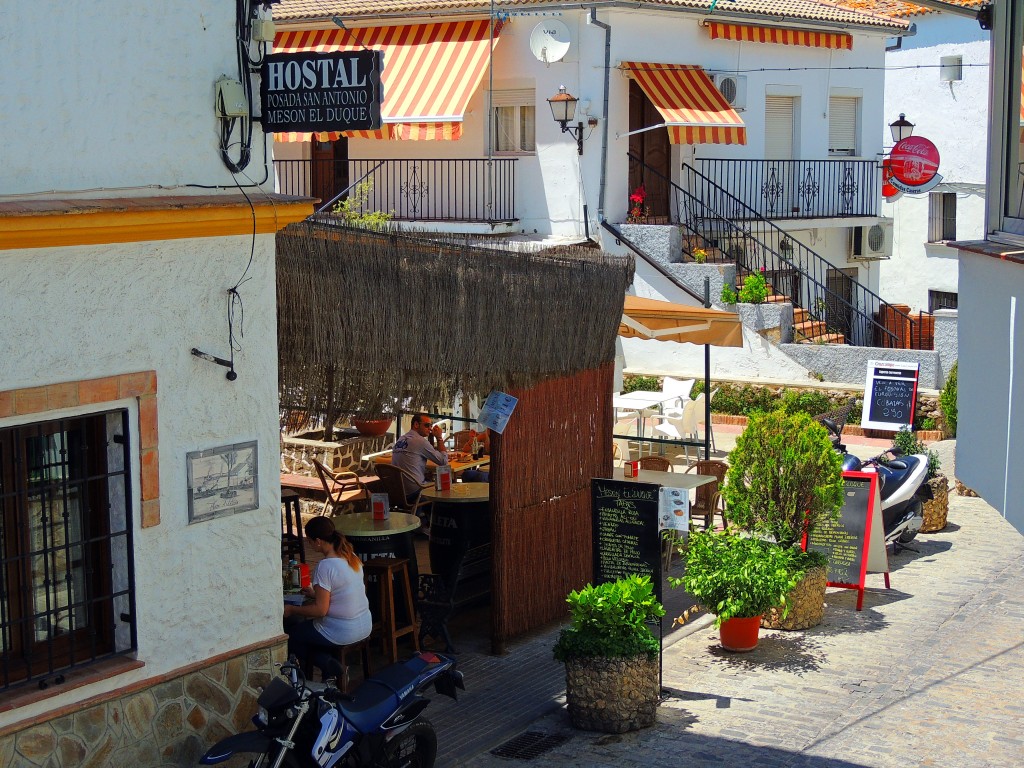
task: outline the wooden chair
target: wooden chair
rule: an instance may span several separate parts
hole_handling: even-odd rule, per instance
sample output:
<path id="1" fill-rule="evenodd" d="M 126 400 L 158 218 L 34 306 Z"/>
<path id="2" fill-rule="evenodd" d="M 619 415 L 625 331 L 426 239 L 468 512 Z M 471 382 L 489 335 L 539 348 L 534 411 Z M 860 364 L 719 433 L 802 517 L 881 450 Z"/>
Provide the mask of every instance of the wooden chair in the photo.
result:
<path id="1" fill-rule="evenodd" d="M 454 433 L 452 444 L 452 449 L 456 451 L 463 451 L 463 447 L 467 442 L 471 442 L 474 434 L 474 430 L 461 430 Z"/>
<path id="2" fill-rule="evenodd" d="M 641 469 L 646 470 L 664 472 L 673 472 L 673 466 L 667 458 L 661 456 L 649 455 L 637 459 Z"/>
<path id="3" fill-rule="evenodd" d="M 381 463 L 376 466 L 377 474 L 383 484 L 388 495 L 391 508 L 396 510 L 418 515 L 423 519 L 429 519 L 429 508 L 433 502 L 422 496 L 422 487 L 410 502 L 406 490 L 406 485 L 415 485 L 417 481 L 410 473 L 391 464 Z M 405 479 L 409 480 L 406 484 Z"/>
<path id="4" fill-rule="evenodd" d="M 686 469 L 686 473 L 695 470 L 696 474 L 716 476 L 715 481 L 696 488 L 696 501 L 690 508 L 691 521 L 698 516 L 703 517 L 705 530 L 712 528 L 714 521 L 714 515 L 717 511 L 722 518 L 723 526 L 727 525 L 726 516 L 721 496 L 721 487 L 724 483 L 728 467 L 727 463 L 717 460 L 700 460 Z"/>
<path id="5" fill-rule="evenodd" d="M 326 499 L 320 514 L 339 514 L 349 509 L 349 505 L 358 502 L 366 502 L 369 498 L 369 493 L 356 473 L 349 471 L 342 471 L 336 472 L 328 468 L 318 460 L 313 459 L 313 463 L 322 484 Z"/>

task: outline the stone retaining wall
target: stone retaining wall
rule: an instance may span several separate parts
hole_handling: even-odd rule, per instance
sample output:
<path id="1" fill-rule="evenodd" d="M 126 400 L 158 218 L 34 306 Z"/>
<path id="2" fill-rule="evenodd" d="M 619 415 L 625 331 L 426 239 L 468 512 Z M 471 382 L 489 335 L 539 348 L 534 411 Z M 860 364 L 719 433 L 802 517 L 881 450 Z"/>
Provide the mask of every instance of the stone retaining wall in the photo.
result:
<path id="1" fill-rule="evenodd" d="M 57 710 L 51 719 L 10 727 L 0 733 L 0 766 L 25 766 L 95 768 L 110 766 L 148 768 L 183 768 L 196 765 L 200 756 L 219 739 L 249 728 L 260 689 L 269 683 L 276 664 L 286 659 L 286 643 L 280 638 L 268 646 L 245 649 L 235 655 L 159 677 L 125 691 L 115 692 Z"/>

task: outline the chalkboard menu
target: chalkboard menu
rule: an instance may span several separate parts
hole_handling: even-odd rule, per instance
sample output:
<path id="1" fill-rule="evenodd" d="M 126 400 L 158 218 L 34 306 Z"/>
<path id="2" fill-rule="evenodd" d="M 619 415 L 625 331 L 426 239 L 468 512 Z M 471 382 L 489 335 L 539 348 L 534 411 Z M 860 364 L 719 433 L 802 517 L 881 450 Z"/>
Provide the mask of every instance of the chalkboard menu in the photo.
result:
<path id="1" fill-rule="evenodd" d="M 650 576 L 658 600 L 662 601 L 660 536 L 658 528 L 659 485 L 604 479 L 592 479 L 592 508 L 594 584 L 609 582 L 631 575 Z"/>
<path id="2" fill-rule="evenodd" d="M 860 479 L 844 477 L 844 505 L 837 521 L 820 521 L 808 538 L 806 550 L 823 552 L 828 558 L 828 583 L 833 586 L 862 585 L 867 563 L 866 538 L 869 521 L 868 512 L 872 499 L 870 478 Z"/>
<path id="3" fill-rule="evenodd" d="M 862 414 L 862 427 L 873 429 L 884 429 L 898 431 L 902 426 L 912 426 L 916 401 L 918 378 L 918 364 L 912 363 L 869 361 L 865 392 L 865 404 Z"/>

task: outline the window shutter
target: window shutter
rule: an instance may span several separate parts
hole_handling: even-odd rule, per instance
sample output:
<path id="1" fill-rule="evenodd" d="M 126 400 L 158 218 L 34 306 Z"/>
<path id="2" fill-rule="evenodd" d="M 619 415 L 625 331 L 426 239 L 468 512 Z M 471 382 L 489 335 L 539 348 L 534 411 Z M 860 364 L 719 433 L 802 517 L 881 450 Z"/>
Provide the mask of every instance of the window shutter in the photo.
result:
<path id="1" fill-rule="evenodd" d="M 939 242 L 942 238 L 942 192 L 931 192 L 929 195 L 928 234 L 927 236 L 928 242 Z"/>
<path id="2" fill-rule="evenodd" d="M 860 99 L 851 97 L 829 97 L 829 153 L 833 155 L 856 155 L 858 147 L 857 113 Z"/>
<path id="3" fill-rule="evenodd" d="M 535 106 L 535 89 L 508 89 L 510 90 L 493 91 L 491 95 L 493 107 L 510 106 Z"/>
<path id="4" fill-rule="evenodd" d="M 767 96 L 765 110 L 765 158 L 771 160 L 789 160 L 793 158 L 795 101 L 794 97 L 776 96 Z"/>

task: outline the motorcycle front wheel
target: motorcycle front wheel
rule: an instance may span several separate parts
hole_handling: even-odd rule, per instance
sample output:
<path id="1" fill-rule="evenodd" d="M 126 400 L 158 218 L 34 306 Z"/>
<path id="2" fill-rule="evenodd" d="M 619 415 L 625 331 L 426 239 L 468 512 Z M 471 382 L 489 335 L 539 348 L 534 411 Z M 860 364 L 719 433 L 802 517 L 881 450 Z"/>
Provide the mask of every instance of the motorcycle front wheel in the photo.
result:
<path id="1" fill-rule="evenodd" d="M 437 750 L 437 741 L 436 734 L 430 722 L 424 718 L 420 718 L 394 739 L 385 745 L 384 752 L 388 768 L 432 768 L 434 764 Z"/>

